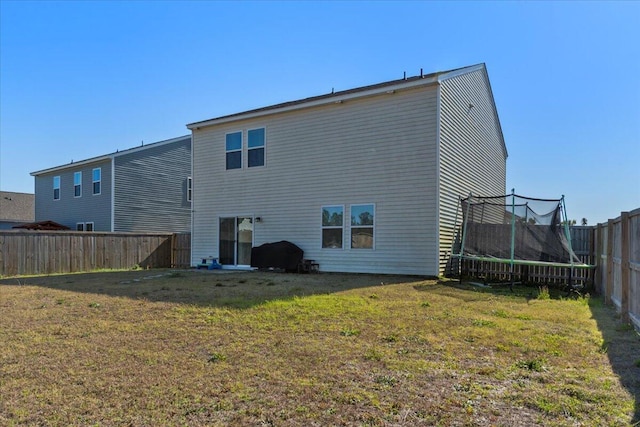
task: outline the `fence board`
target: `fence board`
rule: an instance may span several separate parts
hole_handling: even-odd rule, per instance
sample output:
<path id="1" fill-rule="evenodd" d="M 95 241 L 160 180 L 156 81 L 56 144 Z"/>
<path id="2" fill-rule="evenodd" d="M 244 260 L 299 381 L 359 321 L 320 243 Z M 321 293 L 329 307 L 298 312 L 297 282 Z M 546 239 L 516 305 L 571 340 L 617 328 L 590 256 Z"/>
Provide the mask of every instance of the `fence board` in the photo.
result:
<path id="1" fill-rule="evenodd" d="M 190 250 L 191 242 L 191 233 L 177 233 L 173 235 L 171 245 L 172 267 L 183 268 L 190 266 L 191 260 L 191 254 Z"/>

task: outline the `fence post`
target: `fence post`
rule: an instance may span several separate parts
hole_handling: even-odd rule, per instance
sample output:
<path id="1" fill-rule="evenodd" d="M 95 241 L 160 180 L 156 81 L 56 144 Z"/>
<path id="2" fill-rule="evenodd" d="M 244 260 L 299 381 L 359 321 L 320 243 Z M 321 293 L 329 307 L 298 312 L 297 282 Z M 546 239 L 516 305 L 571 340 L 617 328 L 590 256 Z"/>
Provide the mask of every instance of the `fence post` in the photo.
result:
<path id="1" fill-rule="evenodd" d="M 171 244 L 170 263 L 170 268 L 175 268 L 176 266 L 177 260 L 177 235 L 176 233 L 172 233 L 170 239 Z"/>
<path id="2" fill-rule="evenodd" d="M 604 268 L 602 260 L 604 248 L 603 247 L 603 235 L 604 233 L 602 224 L 597 224 L 595 230 L 594 236 L 595 244 L 595 255 L 594 263 L 596 266 L 594 273 L 594 285 L 597 293 L 602 294 L 604 293 L 602 277 L 602 273 Z"/>
<path id="3" fill-rule="evenodd" d="M 607 226 L 607 237 L 606 260 L 606 273 L 605 296 L 605 304 L 612 304 L 613 284 L 613 246 L 614 224 L 613 219 L 609 219 Z"/>
<path id="4" fill-rule="evenodd" d="M 629 307 L 630 279 L 630 231 L 629 222 L 630 224 L 629 212 L 622 212 L 621 215 L 621 312 L 622 320 L 629 323 Z"/>
<path id="5" fill-rule="evenodd" d="M 596 255 L 596 243 L 597 225 L 588 229 L 589 247 L 589 254 L 587 259 L 589 264 L 593 266 L 597 266 L 598 262 Z M 586 273 L 585 282 L 590 284 L 590 288 L 595 291 L 596 290 L 596 286 L 595 282 L 596 278 L 596 267 L 592 268 L 589 268 Z"/>

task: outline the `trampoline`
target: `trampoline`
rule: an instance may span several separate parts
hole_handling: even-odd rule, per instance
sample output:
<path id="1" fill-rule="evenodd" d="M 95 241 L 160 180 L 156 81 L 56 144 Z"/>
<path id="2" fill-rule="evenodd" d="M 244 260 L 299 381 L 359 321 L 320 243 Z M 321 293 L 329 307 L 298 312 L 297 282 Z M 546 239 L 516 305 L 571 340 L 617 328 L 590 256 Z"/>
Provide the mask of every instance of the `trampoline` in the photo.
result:
<path id="1" fill-rule="evenodd" d="M 594 267 L 583 263 L 572 249 L 569 222 L 567 218 L 564 196 L 558 199 L 543 199 L 521 196 L 512 191 L 510 195 L 498 196 L 476 196 L 472 195 L 460 200 L 458 213 L 462 218 L 462 223 L 454 240 L 452 251 L 452 260 L 460 260 L 456 263 L 451 263 L 454 275 L 462 275 L 461 267 L 464 260 L 495 263 L 507 265 L 510 284 L 514 284 L 516 266 L 540 266 L 569 268 L 568 282 L 571 286 L 574 269 L 586 269 Z"/>

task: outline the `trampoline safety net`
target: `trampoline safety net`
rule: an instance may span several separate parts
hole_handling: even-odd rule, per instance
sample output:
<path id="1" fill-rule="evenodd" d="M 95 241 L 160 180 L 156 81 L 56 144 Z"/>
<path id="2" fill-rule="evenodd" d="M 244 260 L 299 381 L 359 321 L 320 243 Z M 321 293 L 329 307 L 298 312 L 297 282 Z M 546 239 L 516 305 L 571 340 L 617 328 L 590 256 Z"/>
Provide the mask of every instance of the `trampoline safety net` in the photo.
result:
<path id="1" fill-rule="evenodd" d="M 585 266 L 571 249 L 571 242 L 564 204 L 564 198 L 556 199 L 537 199 L 512 194 L 503 196 L 486 197 L 470 196 L 461 200 L 461 209 L 463 220 L 461 232 L 453 249 L 454 257 L 515 264 L 571 266 Z"/>

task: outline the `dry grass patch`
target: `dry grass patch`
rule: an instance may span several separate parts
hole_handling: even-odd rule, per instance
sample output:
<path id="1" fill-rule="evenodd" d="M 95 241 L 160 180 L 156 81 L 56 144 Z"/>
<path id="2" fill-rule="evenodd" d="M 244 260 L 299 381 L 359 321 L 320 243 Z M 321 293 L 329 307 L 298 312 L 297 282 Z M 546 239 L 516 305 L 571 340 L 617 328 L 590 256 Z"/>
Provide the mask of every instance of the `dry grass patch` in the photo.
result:
<path id="1" fill-rule="evenodd" d="M 638 420 L 640 342 L 635 332 L 615 321 L 614 314 L 597 300 L 538 300 L 529 288 L 518 288 L 515 293 L 463 287 L 416 278 L 367 275 L 240 273 L 159 270 L 58 276 L 0 280 L 0 425 L 276 425 L 627 425 Z"/>

